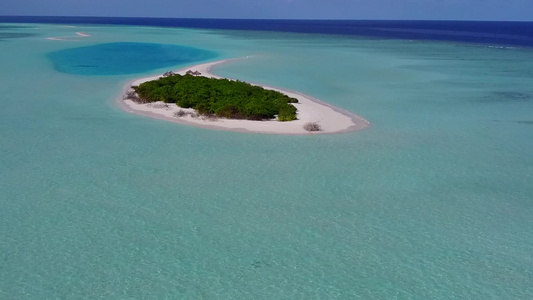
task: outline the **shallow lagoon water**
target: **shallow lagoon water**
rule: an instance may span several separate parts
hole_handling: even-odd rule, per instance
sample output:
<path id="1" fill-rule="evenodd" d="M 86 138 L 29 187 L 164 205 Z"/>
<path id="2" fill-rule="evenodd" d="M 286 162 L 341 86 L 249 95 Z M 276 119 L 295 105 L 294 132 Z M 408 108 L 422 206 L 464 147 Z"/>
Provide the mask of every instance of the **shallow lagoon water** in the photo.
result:
<path id="1" fill-rule="evenodd" d="M 532 297 L 533 265 L 533 166 L 532 85 L 533 52 L 526 48 L 495 48 L 472 44 L 371 39 L 322 35 L 139 27 L 30 25 L 23 32 L 38 34 L 4 41 L 0 50 L 3 78 L 0 88 L 0 178 L 0 299 L 85 298 L 282 299 L 453 299 L 527 299 Z M 220 75 L 297 90 L 359 114 L 372 123 L 370 130 L 327 136 L 280 136 L 213 131 L 130 115 L 117 108 L 115 101 L 126 81 L 166 71 L 172 66 L 154 64 L 136 74 L 81 76 L 57 71 L 47 55 L 64 49 L 130 42 L 188 46 L 216 52 L 218 58 L 252 57 L 215 68 Z M 76 30 L 92 36 L 66 41 L 45 40 L 50 36 L 75 36 Z"/>

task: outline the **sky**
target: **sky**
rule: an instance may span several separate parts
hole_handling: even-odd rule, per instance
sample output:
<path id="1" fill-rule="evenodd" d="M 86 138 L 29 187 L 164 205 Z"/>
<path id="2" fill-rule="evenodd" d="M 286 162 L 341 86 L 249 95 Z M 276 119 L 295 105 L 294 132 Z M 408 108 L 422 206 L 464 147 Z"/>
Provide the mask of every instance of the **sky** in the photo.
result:
<path id="1" fill-rule="evenodd" d="M 0 15 L 63 16 L 89 16 L 197 18 L 306 19 L 360 19 L 369 20 L 373 19 L 414 20 L 483 20 L 506 21 L 533 21 L 533 0 L 126 0 L 0 0 Z"/>

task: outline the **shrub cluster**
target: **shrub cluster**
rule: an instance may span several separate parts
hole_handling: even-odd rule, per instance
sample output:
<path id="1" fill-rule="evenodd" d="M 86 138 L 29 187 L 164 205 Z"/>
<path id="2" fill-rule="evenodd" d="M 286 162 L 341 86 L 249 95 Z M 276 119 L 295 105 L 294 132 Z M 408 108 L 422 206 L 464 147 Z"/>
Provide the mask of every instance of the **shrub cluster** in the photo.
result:
<path id="1" fill-rule="evenodd" d="M 303 126 L 304 130 L 311 132 L 321 131 L 322 130 L 320 125 L 316 122 L 308 122 Z"/>
<path id="2" fill-rule="evenodd" d="M 243 82 L 224 79 L 218 79 L 188 75 L 173 75 L 167 77 L 163 77 L 157 80 L 146 82 L 136 87 L 133 87 L 140 101 L 152 102 L 161 101 L 168 103 L 175 103 L 182 108 L 193 108 L 203 115 L 212 115 L 219 117 L 237 119 L 259 120 L 272 119 L 277 116 L 279 121 L 290 121 L 296 119 L 296 108 L 290 103 L 297 103 L 298 100 L 276 91 L 269 90 Z"/>
<path id="3" fill-rule="evenodd" d="M 218 117 L 216 115 L 212 114 L 207 114 L 199 115 L 198 113 L 194 112 L 187 112 L 183 110 L 180 110 L 173 113 L 173 115 L 174 117 L 179 118 L 187 116 L 187 115 L 193 118 L 197 118 L 201 117 L 202 120 L 213 121 L 217 121 L 218 119 Z"/>
<path id="4" fill-rule="evenodd" d="M 140 98 L 135 91 L 136 90 L 129 90 L 124 94 L 123 99 L 124 100 L 130 100 L 136 103 L 143 104 L 150 102 L 148 101 Z M 134 88 L 133 86 L 132 88 Z"/>
<path id="5" fill-rule="evenodd" d="M 189 114 L 188 112 L 187 114 L 187 112 L 183 110 L 180 110 L 176 112 L 175 111 L 173 115 L 176 117 L 183 117 Z"/>
<path id="6" fill-rule="evenodd" d="M 150 106 L 157 109 L 164 109 L 168 110 L 172 108 L 166 103 L 149 103 L 151 104 L 147 104 Z"/>

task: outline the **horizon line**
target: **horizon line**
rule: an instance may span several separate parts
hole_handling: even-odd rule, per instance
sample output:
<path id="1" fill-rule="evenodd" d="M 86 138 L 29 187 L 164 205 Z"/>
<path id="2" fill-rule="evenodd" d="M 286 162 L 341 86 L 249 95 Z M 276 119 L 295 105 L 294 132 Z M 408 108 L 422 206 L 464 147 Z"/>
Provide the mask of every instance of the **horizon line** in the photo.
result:
<path id="1" fill-rule="evenodd" d="M 455 19 L 339 19 L 326 19 L 298 18 L 294 19 L 280 18 L 236 18 L 214 17 L 161 17 L 139 16 L 90 16 L 68 15 L 64 15 L 60 16 L 56 15 L 0 15 L 0 18 L 34 17 L 37 18 L 41 17 L 50 18 L 111 18 L 134 19 L 171 19 L 194 20 L 244 20 L 242 21 L 250 20 L 279 21 L 401 21 L 441 22 L 510 22 L 533 23 L 533 20 L 477 20 Z"/>

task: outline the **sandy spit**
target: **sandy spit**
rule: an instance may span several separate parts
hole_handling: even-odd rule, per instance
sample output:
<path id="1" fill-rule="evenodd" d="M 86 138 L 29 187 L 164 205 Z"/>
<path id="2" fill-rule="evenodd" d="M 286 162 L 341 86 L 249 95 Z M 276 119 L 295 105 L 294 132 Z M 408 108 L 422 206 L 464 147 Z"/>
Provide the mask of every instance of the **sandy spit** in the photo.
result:
<path id="1" fill-rule="evenodd" d="M 369 127 L 370 123 L 360 116 L 307 95 L 294 91 L 248 82 L 265 88 L 278 91 L 298 99 L 299 103 L 292 104 L 297 108 L 297 120 L 286 122 L 280 122 L 275 120 L 259 121 L 226 119 L 220 118 L 215 120 L 187 115 L 176 118 L 175 113 L 180 110 L 187 112 L 194 113 L 193 109 L 183 109 L 174 104 L 159 102 L 144 104 L 139 104 L 129 100 L 123 100 L 122 96 L 132 86 L 136 86 L 144 82 L 159 79 L 161 75 L 138 79 L 130 82 L 124 88 L 121 97 L 117 99 L 118 105 L 127 112 L 153 118 L 166 120 L 171 122 L 218 130 L 254 133 L 292 135 L 327 134 L 350 132 L 361 130 Z M 182 75 L 189 70 L 200 72 L 204 77 L 223 78 L 211 73 L 212 66 L 228 63 L 236 59 L 227 59 L 218 61 L 200 64 L 187 67 L 173 72 Z M 308 132 L 302 128 L 307 122 L 317 122 L 323 130 L 316 132 Z"/>

